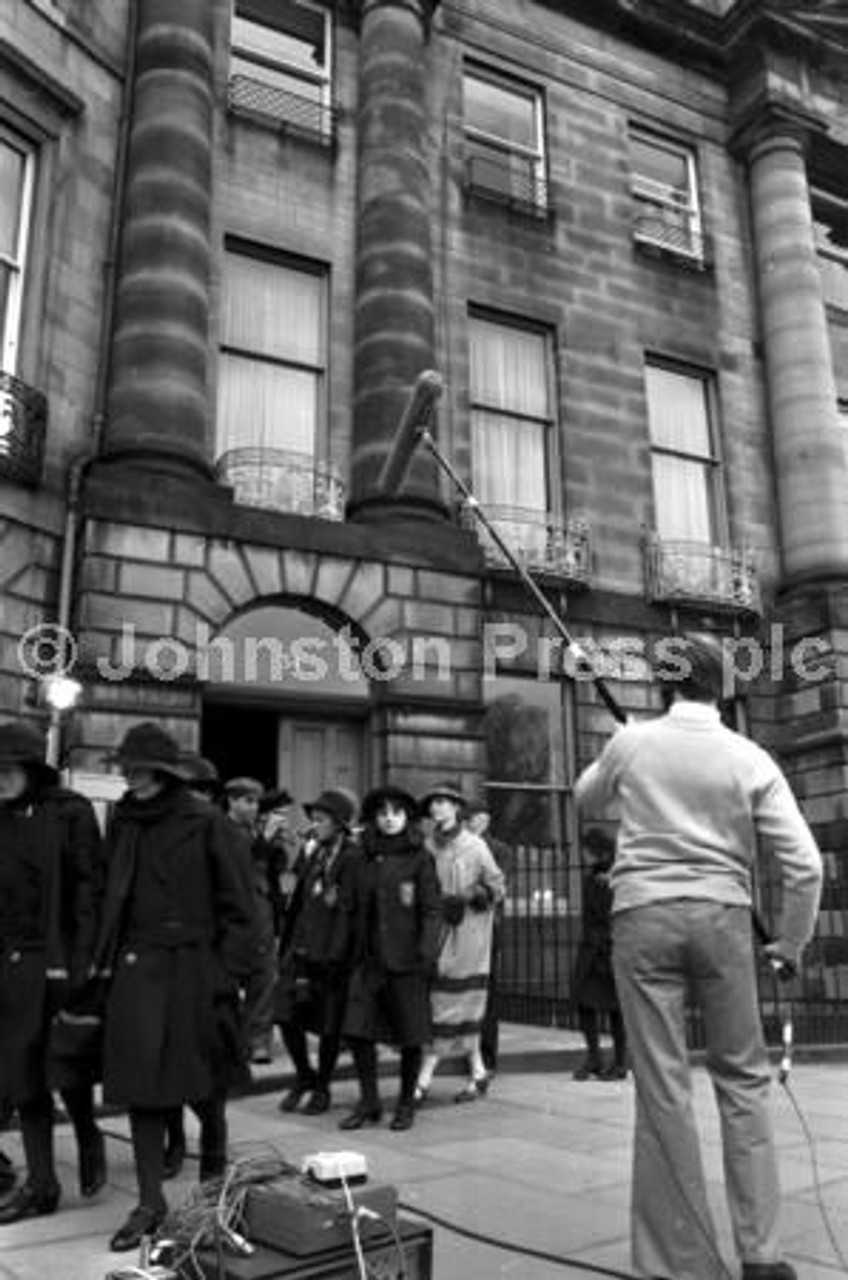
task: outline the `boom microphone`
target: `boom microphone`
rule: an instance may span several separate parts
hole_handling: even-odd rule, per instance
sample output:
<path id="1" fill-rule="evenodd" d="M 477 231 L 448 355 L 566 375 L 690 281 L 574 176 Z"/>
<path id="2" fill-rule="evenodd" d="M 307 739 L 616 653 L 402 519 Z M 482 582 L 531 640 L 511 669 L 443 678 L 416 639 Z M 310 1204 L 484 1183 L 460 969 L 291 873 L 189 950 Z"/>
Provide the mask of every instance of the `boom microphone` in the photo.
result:
<path id="1" fill-rule="evenodd" d="M 381 469 L 377 484 L 382 494 L 388 497 L 396 496 L 404 482 L 421 433 L 426 429 L 432 418 L 436 402 L 444 389 L 441 375 L 433 370 L 424 370 L 418 376 L 410 394 L 390 449 Z"/>

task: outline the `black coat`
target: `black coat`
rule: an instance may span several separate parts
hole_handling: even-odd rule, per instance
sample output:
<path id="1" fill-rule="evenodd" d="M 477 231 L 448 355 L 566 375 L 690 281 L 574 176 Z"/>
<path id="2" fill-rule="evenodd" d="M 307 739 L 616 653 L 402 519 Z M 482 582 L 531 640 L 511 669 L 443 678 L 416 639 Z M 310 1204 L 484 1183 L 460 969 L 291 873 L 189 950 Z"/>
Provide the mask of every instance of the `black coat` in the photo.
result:
<path id="1" fill-rule="evenodd" d="M 56 785 L 35 792 L 28 804 L 0 806 L 0 1094 L 19 1105 L 47 1089 L 47 1037 L 51 1014 L 68 1003 L 83 981 L 92 959 L 97 921 L 100 834 L 93 808 L 86 798 Z"/>
<path id="2" fill-rule="evenodd" d="M 343 904 L 348 933 L 343 944 L 351 972 L 344 1026 L 345 1034 L 355 1038 L 414 1046 L 425 1044 L 432 1035 L 429 982 L 436 963 L 443 932 L 441 893 L 434 860 L 415 831 L 386 838 L 367 827 L 363 837 L 363 854 L 354 866 Z"/>
<path id="3" fill-rule="evenodd" d="M 249 972 L 254 930 L 253 901 L 235 859 L 225 817 L 178 786 L 145 805 L 128 796 L 117 804 L 107 840 L 107 883 L 98 959 L 112 974 L 106 1009 L 104 1057 L 104 1097 L 127 1106 L 161 1108 L 204 1099 L 240 1075 L 243 1066 L 238 1011 L 238 984 Z"/>
<path id="4" fill-rule="evenodd" d="M 343 1015 L 347 981 L 345 961 L 346 919 L 343 905 L 349 898 L 349 882 L 362 852 L 350 837 L 343 837 L 329 848 L 320 847 L 300 860 L 297 870 L 297 882 L 284 920 L 280 948 L 279 972 L 275 995 L 275 1020 L 284 1025 L 293 1021 L 320 1035 L 338 1035 Z"/>

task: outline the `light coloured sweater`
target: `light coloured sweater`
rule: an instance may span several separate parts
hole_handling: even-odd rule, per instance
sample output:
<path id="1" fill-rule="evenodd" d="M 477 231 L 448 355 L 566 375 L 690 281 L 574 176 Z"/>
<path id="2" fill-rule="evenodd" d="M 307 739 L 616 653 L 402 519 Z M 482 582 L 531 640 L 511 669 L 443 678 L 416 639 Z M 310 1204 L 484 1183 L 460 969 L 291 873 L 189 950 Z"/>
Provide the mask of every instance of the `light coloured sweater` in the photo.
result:
<path id="1" fill-rule="evenodd" d="M 618 811 L 619 825 L 616 857 L 611 877 L 615 912 L 674 898 L 706 899 L 733 905 L 751 905 L 751 870 L 760 845 L 778 859 L 782 873 L 783 897 L 779 937 L 799 951 L 812 935 L 820 897 L 823 862 L 814 838 L 779 767 L 761 747 L 723 725 L 714 705 L 682 700 L 656 720 L 626 725 L 612 738 L 597 761 L 583 772 L 576 785 L 577 803 L 586 816 Z"/>

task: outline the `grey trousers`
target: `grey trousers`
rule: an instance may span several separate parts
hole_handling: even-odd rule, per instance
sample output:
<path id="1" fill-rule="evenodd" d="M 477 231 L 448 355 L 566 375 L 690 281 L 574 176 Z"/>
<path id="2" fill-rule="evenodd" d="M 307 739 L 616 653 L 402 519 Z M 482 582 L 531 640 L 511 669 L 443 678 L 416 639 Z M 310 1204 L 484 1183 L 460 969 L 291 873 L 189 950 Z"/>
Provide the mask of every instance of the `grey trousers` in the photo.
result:
<path id="1" fill-rule="evenodd" d="M 614 962 L 617 988 L 625 1022 L 636 1088 L 631 1225 L 634 1267 L 643 1275 L 681 1280 L 728 1280 L 708 1203 L 693 1106 L 691 1078 L 685 1031 L 685 1008 L 687 997 L 701 1010 L 707 1047 L 706 1058 L 720 1117 L 726 1197 L 737 1251 L 742 1262 L 775 1262 L 780 1256 L 778 1235 L 779 1195 L 776 1154 L 769 1105 L 771 1079 L 758 1006 L 749 909 L 691 899 L 677 899 L 617 913 L 613 916 Z"/>

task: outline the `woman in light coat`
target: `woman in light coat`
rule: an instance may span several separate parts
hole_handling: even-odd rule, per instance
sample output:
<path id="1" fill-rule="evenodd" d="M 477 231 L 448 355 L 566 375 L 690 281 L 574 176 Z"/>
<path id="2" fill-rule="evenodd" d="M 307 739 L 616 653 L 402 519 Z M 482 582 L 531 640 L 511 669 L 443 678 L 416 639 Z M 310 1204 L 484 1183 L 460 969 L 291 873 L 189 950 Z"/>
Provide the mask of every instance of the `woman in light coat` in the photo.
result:
<path id="1" fill-rule="evenodd" d="M 444 932 L 431 992 L 433 1040 L 424 1057 L 416 1091 L 416 1102 L 426 1099 L 439 1058 L 451 1050 L 465 1054 L 470 1072 L 467 1083 L 454 1099 L 458 1102 L 473 1101 L 485 1094 L 489 1079 L 481 1057 L 480 1036 L 487 1000 L 495 906 L 504 898 L 504 877 L 486 843 L 462 824 L 465 800 L 456 784 L 444 783 L 430 790 L 421 801 L 421 812 L 433 822 L 426 843 L 434 858 L 442 895 Z"/>

